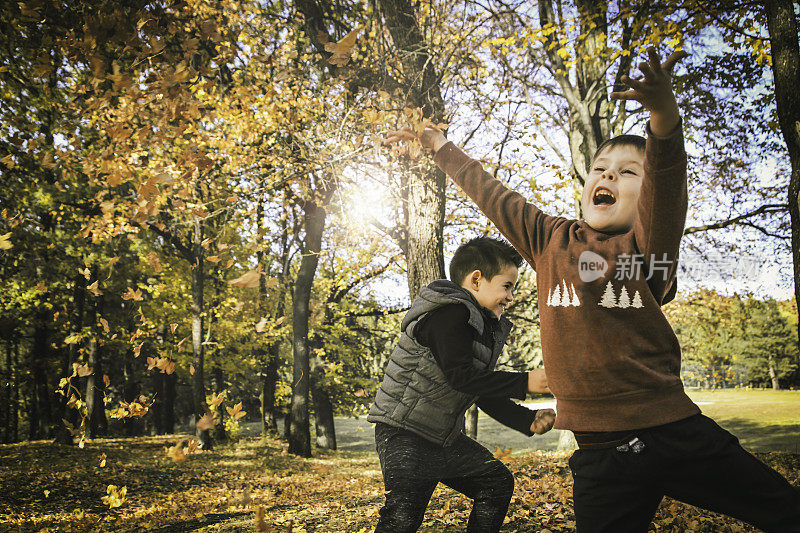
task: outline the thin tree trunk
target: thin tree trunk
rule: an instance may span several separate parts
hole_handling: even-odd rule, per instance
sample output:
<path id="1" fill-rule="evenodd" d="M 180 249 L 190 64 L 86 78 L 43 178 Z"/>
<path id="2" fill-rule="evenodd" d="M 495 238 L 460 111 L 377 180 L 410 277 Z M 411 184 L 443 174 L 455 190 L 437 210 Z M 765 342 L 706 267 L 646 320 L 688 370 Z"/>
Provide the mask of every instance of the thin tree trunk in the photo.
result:
<path id="1" fill-rule="evenodd" d="M 19 347 L 18 340 L 14 340 L 13 343 L 12 375 L 12 396 L 10 413 L 11 411 L 11 442 L 19 442 L 19 374 L 17 370 L 19 362 Z"/>
<path id="2" fill-rule="evenodd" d="M 276 341 L 269 346 L 267 353 L 268 359 L 262 378 L 261 410 L 262 414 L 262 434 L 266 434 L 271 431 L 277 432 L 277 414 L 275 404 L 275 396 L 277 384 L 279 377 L 279 344 Z"/>
<path id="3" fill-rule="evenodd" d="M 97 339 L 101 334 L 97 322 L 98 309 L 103 310 L 102 297 L 94 298 L 87 316 L 87 323 L 91 325 L 92 334 L 87 347 L 88 364 L 94 371 L 87 377 L 85 397 L 87 413 L 86 433 L 88 438 L 95 438 L 100 436 L 102 421 L 105 417 L 105 406 L 104 402 L 105 390 L 105 384 L 103 380 L 103 372 L 101 354 L 101 346 Z M 94 270 L 92 278 L 96 279 L 98 271 Z"/>
<path id="4" fill-rule="evenodd" d="M 30 421 L 30 438 L 34 440 L 40 438 L 47 438 L 51 436 L 52 422 L 50 387 L 47 381 L 46 367 L 50 352 L 48 347 L 49 333 L 47 326 L 49 315 L 45 310 L 39 310 L 36 314 L 31 355 L 32 389 L 32 411 Z"/>
<path id="5" fill-rule="evenodd" d="M 11 388 L 12 384 L 11 369 L 11 350 L 10 341 L 6 341 L 5 345 L 5 365 L 3 393 L 4 400 L 0 409 L 2 409 L 2 430 L 3 432 L 2 443 L 10 443 L 11 411 Z"/>
<path id="6" fill-rule="evenodd" d="M 288 441 L 289 441 L 289 452 L 304 457 L 311 457 L 311 445 L 309 421 L 310 361 L 308 339 L 311 291 L 317 267 L 326 215 L 324 207 L 310 203 L 305 209 L 305 242 L 300 266 L 294 286 L 293 303 L 293 380 Z"/>
<path id="7" fill-rule="evenodd" d="M 788 151 L 791 168 L 791 176 L 788 191 L 788 201 L 791 224 L 791 241 L 794 270 L 794 285 L 796 301 L 800 302 L 800 101 L 797 97 L 797 84 L 800 77 L 800 44 L 798 44 L 798 27 L 792 0 L 768 0 L 766 4 L 768 29 L 770 37 L 772 63 L 778 119 Z M 798 338 L 800 341 L 800 323 L 798 323 Z"/>
<path id="8" fill-rule="evenodd" d="M 465 429 L 466 435 L 473 439 L 477 439 L 478 429 L 478 419 L 479 415 L 477 405 L 473 404 L 466 412 L 465 417 Z"/>
<path id="9" fill-rule="evenodd" d="M 194 238 L 192 248 L 193 261 L 191 265 L 192 277 L 192 340 L 194 375 L 192 381 L 193 407 L 196 422 L 206 413 L 210 412 L 205 398 L 204 367 L 203 323 L 204 299 L 204 265 L 202 245 L 203 235 L 202 223 L 199 217 L 194 217 Z M 210 431 L 197 428 L 196 433 L 201 449 L 208 450 L 212 449 Z"/>
<path id="10" fill-rule="evenodd" d="M 220 406 L 218 409 L 219 417 L 217 424 L 214 428 L 214 440 L 220 442 L 226 442 L 230 439 L 224 425 L 224 419 L 227 413 L 224 407 Z M 224 381 L 224 377 L 221 367 L 215 366 L 212 371 L 214 390 L 216 394 L 220 394 L 225 390 Z"/>

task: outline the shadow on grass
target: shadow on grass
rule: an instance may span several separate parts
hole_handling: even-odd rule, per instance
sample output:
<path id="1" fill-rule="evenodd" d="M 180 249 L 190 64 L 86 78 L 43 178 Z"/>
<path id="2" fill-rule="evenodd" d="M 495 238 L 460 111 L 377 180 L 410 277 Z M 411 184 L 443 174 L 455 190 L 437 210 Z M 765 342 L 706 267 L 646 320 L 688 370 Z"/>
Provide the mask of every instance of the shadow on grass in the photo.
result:
<path id="1" fill-rule="evenodd" d="M 715 420 L 718 424 L 738 437 L 743 447 L 749 450 L 762 452 L 781 451 L 795 454 L 800 453 L 800 424 L 759 424 L 751 419 L 739 418 L 719 418 Z"/>

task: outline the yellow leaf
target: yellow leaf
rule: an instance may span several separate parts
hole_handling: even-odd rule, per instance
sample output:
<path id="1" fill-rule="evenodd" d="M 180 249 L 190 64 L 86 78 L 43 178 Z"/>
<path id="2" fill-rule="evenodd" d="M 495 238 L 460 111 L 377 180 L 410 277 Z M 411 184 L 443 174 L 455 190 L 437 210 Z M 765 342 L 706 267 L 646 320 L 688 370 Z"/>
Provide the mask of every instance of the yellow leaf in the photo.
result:
<path id="1" fill-rule="evenodd" d="M 284 316 L 282 316 L 275 321 L 275 325 L 278 326 L 282 324 L 285 321 L 286 317 Z"/>
<path id="2" fill-rule="evenodd" d="M 194 364 L 190 364 L 189 369 L 190 374 L 193 375 L 195 374 L 195 369 L 193 365 Z"/>
<path id="3" fill-rule="evenodd" d="M 99 283 L 99 279 L 95 281 L 86 288 L 95 296 L 100 296 L 103 294 L 101 290 L 100 291 L 98 287 Z M 107 332 L 108 331 L 107 326 L 107 322 L 105 326 Z"/>
<path id="4" fill-rule="evenodd" d="M 171 333 L 175 334 L 174 333 L 176 329 L 177 329 L 178 325 L 177 323 L 171 323 L 170 325 Z"/>
<path id="5" fill-rule="evenodd" d="M 9 233 L 2 235 L 0 235 L 0 250 L 7 250 L 13 247 L 13 245 L 9 240 L 11 234 L 9 231 Z"/>
<path id="6" fill-rule="evenodd" d="M 264 317 L 256 324 L 255 328 L 258 333 L 263 332 L 268 321 L 268 317 Z"/>
<path id="7" fill-rule="evenodd" d="M 14 157 L 10 154 L 5 157 L 1 159 L 0 160 L 9 170 L 13 168 L 15 165 L 15 163 L 13 158 Z"/>
<path id="8" fill-rule="evenodd" d="M 173 446 L 166 449 L 166 455 L 170 458 L 176 463 L 181 463 L 186 461 L 186 456 L 184 452 L 183 447 L 184 441 L 180 441 Z"/>
<path id="9" fill-rule="evenodd" d="M 103 503 L 108 504 L 110 508 L 114 508 L 119 507 L 124 503 L 126 499 L 127 487 L 118 488 L 116 485 L 109 485 L 107 488 L 107 496 L 103 496 L 102 499 Z"/>

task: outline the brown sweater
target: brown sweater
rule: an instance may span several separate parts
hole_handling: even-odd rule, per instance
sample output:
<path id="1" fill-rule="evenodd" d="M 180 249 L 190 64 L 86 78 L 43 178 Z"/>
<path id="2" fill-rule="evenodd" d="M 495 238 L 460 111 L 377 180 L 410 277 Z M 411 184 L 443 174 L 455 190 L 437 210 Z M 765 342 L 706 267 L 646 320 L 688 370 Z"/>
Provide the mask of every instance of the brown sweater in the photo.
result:
<path id="1" fill-rule="evenodd" d="M 679 420 L 701 412 L 685 393 L 679 376 L 681 360 L 677 338 L 659 306 L 673 297 L 679 247 L 687 210 L 686 159 L 681 128 L 667 138 L 656 138 L 648 129 L 645 170 L 635 225 L 629 232 L 613 234 L 594 230 L 583 221 L 547 215 L 483 170 L 482 166 L 449 142 L 436 153 L 433 161 L 461 187 L 537 272 L 543 356 L 550 388 L 557 400 L 556 428 L 578 431 L 613 431 L 645 428 Z M 591 270 L 590 265 L 604 265 L 608 268 Z"/>

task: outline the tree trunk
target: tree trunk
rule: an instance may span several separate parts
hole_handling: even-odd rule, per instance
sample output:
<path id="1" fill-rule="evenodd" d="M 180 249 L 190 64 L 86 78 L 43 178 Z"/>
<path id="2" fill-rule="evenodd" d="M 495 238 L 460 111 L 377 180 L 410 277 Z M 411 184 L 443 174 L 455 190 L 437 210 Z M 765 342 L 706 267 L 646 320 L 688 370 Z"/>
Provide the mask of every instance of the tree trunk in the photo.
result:
<path id="1" fill-rule="evenodd" d="M 775 367 L 774 358 L 771 352 L 768 356 L 768 369 L 771 382 L 773 390 L 780 390 L 780 385 Z"/>
<path id="2" fill-rule="evenodd" d="M 73 278 L 73 310 L 70 334 L 79 334 L 83 328 L 86 294 L 86 278 L 80 273 Z M 58 411 L 62 412 L 62 417 L 75 427 L 79 426 L 78 419 L 81 413 L 67 405 L 70 394 L 68 387 L 64 395 L 58 395 Z M 80 343 L 71 343 L 64 352 L 61 375 L 68 380 L 72 374 L 72 363 L 77 361 L 77 353 Z M 74 445 L 74 440 L 72 434 L 63 422 L 56 421 L 56 433 L 55 442 L 68 445 Z M 71 383 L 78 389 L 78 383 Z M 76 382 L 82 380 L 75 377 Z"/>
<path id="3" fill-rule="evenodd" d="M 19 377 L 18 366 L 19 362 L 18 351 L 19 349 L 17 340 L 13 341 L 12 375 L 12 397 L 10 405 L 10 414 L 11 426 L 10 430 L 11 438 L 10 442 L 19 442 Z"/>
<path id="4" fill-rule="evenodd" d="M 229 439 L 227 432 L 224 425 L 224 419 L 227 413 L 224 407 L 220 406 L 218 409 L 219 419 L 214 429 L 214 440 L 218 442 L 227 442 Z M 214 390 L 216 394 L 220 394 L 225 390 L 224 381 L 224 377 L 221 367 L 215 366 L 212 371 Z"/>
<path id="5" fill-rule="evenodd" d="M 11 413 L 11 393 L 12 379 L 11 356 L 11 350 L 10 341 L 5 342 L 5 367 L 3 393 L 3 403 L 0 407 L 2 410 L 2 428 L 3 434 L 2 443 L 10 443 Z"/>
<path id="6" fill-rule="evenodd" d="M 326 215 L 324 207 L 311 203 L 305 207 L 304 224 L 306 233 L 301 262 L 294 286 L 293 301 L 293 381 L 289 431 L 289 452 L 304 457 L 311 457 L 311 446 L 309 420 L 310 361 L 308 332 L 309 328 L 311 290 L 317 267 Z"/>
<path id="7" fill-rule="evenodd" d="M 269 347 L 267 353 L 268 359 L 265 370 L 262 376 L 261 410 L 262 416 L 262 434 L 266 434 L 271 431 L 277 432 L 277 414 L 275 404 L 275 396 L 277 384 L 279 377 L 279 343 L 273 342 Z"/>
<path id="8" fill-rule="evenodd" d="M 444 210 L 445 200 L 445 176 L 437 167 L 433 166 L 426 169 L 418 168 L 408 173 L 408 182 L 403 191 L 407 234 L 405 242 L 400 244 L 407 258 L 408 285 L 411 299 L 416 298 L 421 287 L 434 280 L 445 278 L 443 247 Z M 418 25 L 415 5 L 406 0 L 380 0 L 380 6 L 386 22 L 386 26 L 399 53 L 406 80 L 409 84 L 408 93 L 411 105 L 422 109 L 424 116 L 436 122 L 444 122 L 445 110 L 439 84 L 439 76 L 434 70 L 426 42 Z"/>
<path id="9" fill-rule="evenodd" d="M 333 406 L 330 396 L 324 385 L 324 371 L 318 357 L 313 356 L 311 366 L 312 378 L 311 383 L 315 414 L 316 441 L 317 447 L 325 449 L 335 450 L 337 448 L 334 419 Z"/>
<path id="10" fill-rule="evenodd" d="M 133 361 L 133 350 L 131 349 L 126 352 L 123 370 L 124 381 L 123 388 L 123 397 L 124 401 L 129 403 L 137 400 L 140 394 L 141 389 L 136 377 Z M 128 417 L 123 419 L 123 431 L 126 436 L 138 436 L 142 434 L 141 420 L 137 417 Z"/>
<path id="11" fill-rule="evenodd" d="M 202 336 L 203 332 L 204 288 L 204 267 L 202 243 L 203 237 L 203 229 L 200 217 L 194 216 L 194 237 L 192 249 L 193 260 L 191 265 L 192 277 L 192 341 L 194 373 L 192 379 L 193 408 L 196 422 L 206 413 L 210 412 L 205 399 L 206 395 L 204 380 L 204 348 Z M 209 430 L 201 430 L 196 428 L 196 435 L 200 443 L 200 448 L 204 450 L 212 450 L 212 442 Z"/>
<path id="12" fill-rule="evenodd" d="M 478 409 L 476 404 L 474 404 L 466 411 L 465 418 L 465 429 L 466 435 L 473 439 L 477 439 L 478 429 Z"/>
<path id="13" fill-rule="evenodd" d="M 47 323 L 51 317 L 48 312 L 43 310 L 38 310 L 36 314 L 31 355 L 32 395 L 32 409 L 30 421 L 30 436 L 31 440 L 51 437 L 52 419 L 50 388 L 47 381 L 46 368 L 50 352 L 48 345 L 48 333 Z"/>
<path id="14" fill-rule="evenodd" d="M 791 167 L 791 175 L 788 192 L 788 201 L 791 224 L 791 242 L 794 271 L 794 285 L 796 301 L 800 302 L 800 101 L 797 97 L 797 83 L 800 78 L 800 46 L 798 42 L 798 27 L 792 0 L 768 0 L 766 4 L 767 12 L 767 24 L 770 37 L 772 63 L 778 119 L 788 151 Z M 800 341 L 800 323 L 798 323 L 798 338 Z"/>
<path id="15" fill-rule="evenodd" d="M 95 438 L 104 433 L 107 426 L 105 414 L 105 384 L 103 380 L 103 373 L 101 353 L 102 349 L 98 339 L 101 334 L 97 322 L 97 311 L 103 307 L 103 299 L 95 299 L 87 317 L 87 322 L 92 328 L 92 336 L 87 347 L 88 364 L 94 371 L 87 377 L 85 398 L 87 413 L 87 421 L 86 430 L 88 438 Z M 93 274 L 93 279 L 96 279 L 96 270 Z"/>

